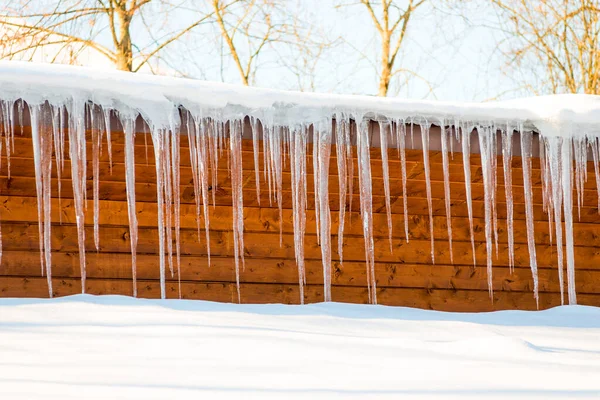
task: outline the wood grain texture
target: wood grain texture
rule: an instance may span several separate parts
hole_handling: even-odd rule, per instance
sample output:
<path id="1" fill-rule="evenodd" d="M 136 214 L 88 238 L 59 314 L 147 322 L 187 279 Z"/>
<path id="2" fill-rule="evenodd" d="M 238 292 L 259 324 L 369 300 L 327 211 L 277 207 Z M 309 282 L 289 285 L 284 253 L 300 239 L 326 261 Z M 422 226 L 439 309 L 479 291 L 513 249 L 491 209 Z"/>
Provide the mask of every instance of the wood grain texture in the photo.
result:
<path id="1" fill-rule="evenodd" d="M 489 298 L 485 266 L 484 197 L 480 158 L 476 153 L 471 155 L 476 266 L 473 266 L 465 194 L 462 154 L 456 153 L 450 160 L 450 171 L 454 260 L 450 260 L 444 204 L 443 175 L 440 152 L 430 151 L 436 264 L 431 264 L 428 210 L 421 150 L 407 150 L 407 198 L 409 209 L 409 242 L 405 238 L 400 164 L 395 149 L 389 151 L 392 223 L 392 253 L 389 247 L 380 148 L 372 148 L 372 159 L 375 256 L 379 303 L 452 311 L 486 311 L 502 309 L 536 309 L 527 245 L 521 159 L 515 156 L 512 163 L 515 206 L 515 271 L 508 269 L 506 218 L 503 176 L 498 172 L 498 195 L 499 238 L 498 255 L 493 257 L 493 301 Z M 252 143 L 244 139 L 242 156 L 244 172 L 244 251 L 246 265 L 240 276 L 242 301 L 255 303 L 278 302 L 299 303 L 298 277 L 294 254 L 289 165 L 284 166 L 282 219 L 275 204 L 270 205 L 266 182 L 262 181 L 260 205 L 257 198 Z M 224 151 L 218 163 L 217 186 L 213 188 L 216 206 L 210 205 L 211 243 L 211 266 L 208 262 L 203 218 L 199 237 L 187 141 L 182 139 L 181 158 L 181 276 L 167 274 L 168 296 L 219 301 L 236 301 L 230 180 L 227 172 L 228 152 Z M 40 275 L 40 266 L 35 179 L 31 138 L 26 128 L 23 136 L 16 135 L 9 177 L 6 157 L 2 155 L 0 175 L 0 218 L 2 222 L 3 256 L 0 268 L 0 296 L 48 297 L 46 278 Z M 88 180 L 86 227 L 87 293 L 132 295 L 132 278 L 125 182 L 123 135 L 113 131 L 112 168 L 104 143 L 100 163 L 100 248 L 96 250 L 93 243 L 92 168 L 88 162 Z M 337 166 L 333 148 L 329 181 L 332 215 L 333 301 L 367 303 L 366 272 L 359 208 L 358 181 L 355 175 L 353 200 L 346 203 L 343 263 L 339 262 L 337 243 L 339 208 Z M 155 166 L 151 139 L 138 133 L 136 139 L 136 192 L 139 233 L 137 271 L 139 296 L 155 298 L 160 296 Z M 61 176 L 62 189 L 59 198 L 56 168 L 53 164 L 52 197 L 52 262 L 54 296 L 81 293 L 81 287 L 70 166 L 68 158 Z M 590 162 L 580 219 L 576 214 L 574 233 L 578 300 L 580 304 L 600 305 L 600 219 L 593 166 Z M 535 235 L 539 265 L 540 309 L 560 305 L 556 249 L 551 242 L 547 216 L 542 210 L 541 177 L 538 159 L 533 159 Z M 317 302 L 323 299 L 321 253 L 315 234 L 316 227 L 312 178 L 312 159 L 309 155 L 307 229 L 305 250 L 307 281 L 305 302 Z M 261 152 L 259 166 L 262 180 L 263 156 Z"/>

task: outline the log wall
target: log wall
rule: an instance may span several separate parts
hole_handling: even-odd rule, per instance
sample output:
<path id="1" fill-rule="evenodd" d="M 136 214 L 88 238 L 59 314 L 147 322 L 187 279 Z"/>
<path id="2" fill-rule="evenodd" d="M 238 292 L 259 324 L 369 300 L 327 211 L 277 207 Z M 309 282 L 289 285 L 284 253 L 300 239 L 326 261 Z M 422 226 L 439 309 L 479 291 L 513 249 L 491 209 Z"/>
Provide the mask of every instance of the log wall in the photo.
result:
<path id="1" fill-rule="evenodd" d="M 393 220 L 393 253 L 389 248 L 380 149 L 371 149 L 376 272 L 379 303 L 449 311 L 482 311 L 504 309 L 536 309 L 526 236 L 523 180 L 520 157 L 513 158 L 515 269 L 511 274 L 508 267 L 506 221 L 501 156 L 498 161 L 499 252 L 493 258 L 493 300 L 488 296 L 484 228 L 484 196 L 480 159 L 476 153 L 471 155 L 472 187 L 477 266 L 473 268 L 466 203 L 462 156 L 458 152 L 450 161 L 454 263 L 450 262 L 446 225 L 441 152 L 430 151 L 436 265 L 431 264 L 428 210 L 421 150 L 407 150 L 408 196 L 410 241 L 405 242 L 400 165 L 396 150 L 391 149 L 389 155 Z M 260 207 L 256 197 L 252 141 L 243 140 L 245 270 L 241 272 L 241 300 L 245 303 L 299 303 L 298 276 L 294 256 L 291 201 L 291 192 L 283 195 L 283 222 L 275 205 L 270 207 L 266 183 L 262 182 Z M 217 206 L 210 208 L 211 239 L 211 263 L 208 267 L 204 231 L 198 239 L 192 179 L 186 139 L 181 141 L 181 294 L 176 276 L 167 276 L 167 297 L 229 302 L 237 301 L 233 255 L 231 187 L 227 172 L 228 154 L 224 151 L 219 163 L 218 186 L 214 188 Z M 30 135 L 26 127 L 23 135 L 16 133 L 9 178 L 6 157 L 1 159 L 0 194 L 3 253 L 0 268 L 0 297 L 48 297 L 46 278 L 41 276 L 33 153 Z M 87 293 L 132 295 L 132 278 L 125 183 L 123 134 L 113 133 L 113 167 L 111 172 L 104 142 L 100 166 L 100 250 L 96 251 L 93 242 L 92 169 L 88 163 L 87 248 Z M 150 137 L 140 133 L 136 136 L 136 192 L 139 233 L 137 272 L 139 297 L 156 298 L 160 296 L 156 193 L 154 158 Z M 368 301 L 362 230 L 359 211 L 358 179 L 355 175 L 353 203 L 347 205 L 346 228 L 344 238 L 344 264 L 339 263 L 337 251 L 337 225 L 339 204 L 336 158 L 333 149 L 330 171 L 330 204 L 332 212 L 333 301 L 363 303 Z M 54 296 L 81 293 L 77 238 L 69 163 L 66 159 L 60 199 L 54 170 L 52 186 L 52 263 Z M 600 306 L 600 220 L 593 166 L 590 162 L 580 219 L 575 217 L 575 250 L 578 303 Z M 551 245 L 546 214 L 542 210 L 539 160 L 533 159 L 535 231 L 539 271 L 540 309 L 560 305 L 556 249 Z M 304 302 L 320 302 L 323 298 L 321 253 L 316 240 L 311 156 L 309 156 L 307 231 L 305 252 L 307 285 Z M 287 165 L 283 173 L 284 190 L 290 190 L 290 173 Z M 281 223 L 283 234 L 281 247 L 279 233 Z"/>

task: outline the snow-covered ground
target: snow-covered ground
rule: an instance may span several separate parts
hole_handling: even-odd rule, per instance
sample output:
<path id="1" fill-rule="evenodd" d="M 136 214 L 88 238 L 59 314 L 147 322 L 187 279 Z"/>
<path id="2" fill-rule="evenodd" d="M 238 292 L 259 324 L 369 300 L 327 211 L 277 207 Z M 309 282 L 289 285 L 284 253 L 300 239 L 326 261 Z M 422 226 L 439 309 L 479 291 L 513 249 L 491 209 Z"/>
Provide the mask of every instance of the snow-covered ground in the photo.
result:
<path id="1" fill-rule="evenodd" d="M 417 398 L 421 399 L 508 398 L 600 398 L 600 308 L 568 306 L 538 312 L 501 312 L 477 314 L 445 313 L 402 308 L 331 303 L 302 306 L 223 304 L 197 301 L 145 300 L 114 296 L 98 297 L 82 295 L 51 300 L 29 299 L 0 299 L 0 399 L 106 399 L 325 398 Z"/>

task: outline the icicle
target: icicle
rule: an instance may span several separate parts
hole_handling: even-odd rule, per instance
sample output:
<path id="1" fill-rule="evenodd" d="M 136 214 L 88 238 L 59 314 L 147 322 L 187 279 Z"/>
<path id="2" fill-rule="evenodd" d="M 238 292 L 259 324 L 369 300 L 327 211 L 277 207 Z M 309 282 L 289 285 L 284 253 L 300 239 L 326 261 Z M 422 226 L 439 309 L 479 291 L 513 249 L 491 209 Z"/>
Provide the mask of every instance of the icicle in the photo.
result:
<path id="1" fill-rule="evenodd" d="M 207 151 L 209 148 L 209 138 L 208 140 L 209 131 L 207 128 L 207 121 L 199 117 L 196 117 L 197 152 L 196 157 L 198 165 L 198 174 L 202 196 L 203 212 L 204 217 L 208 264 L 210 267 L 210 232 L 209 209 L 208 211 L 209 203 L 208 197 L 209 183 L 208 177 L 209 163 L 209 157 Z"/>
<path id="2" fill-rule="evenodd" d="M 490 131 L 489 145 L 490 145 L 489 157 L 491 169 L 491 197 L 492 223 L 494 243 L 495 245 L 496 259 L 498 259 L 498 229 L 497 206 L 497 164 L 498 160 L 497 143 L 497 134 L 498 128 L 494 125 Z"/>
<path id="3" fill-rule="evenodd" d="M 405 237 L 406 243 L 410 242 L 409 241 L 409 228 L 408 213 L 407 190 L 406 188 L 407 184 L 406 157 L 405 146 L 406 148 L 406 126 L 404 120 L 396 122 L 396 129 L 397 143 L 401 164 L 402 186 L 403 210 Z"/>
<path id="4" fill-rule="evenodd" d="M 365 247 L 365 254 L 368 292 L 369 300 L 372 304 L 377 304 L 376 279 L 375 273 L 374 256 L 373 226 L 372 215 L 372 182 L 371 175 L 369 133 L 369 120 L 362 119 L 356 122 L 359 124 L 359 130 L 357 134 L 357 147 L 359 178 L 359 185 L 361 212 Z"/>
<path id="5" fill-rule="evenodd" d="M 258 119 L 251 117 L 250 120 L 250 124 L 252 131 L 253 148 L 254 164 L 255 173 L 257 202 L 260 208 L 260 176 L 259 153 L 259 134 Z"/>
<path id="6" fill-rule="evenodd" d="M 48 129 L 47 120 L 52 121 L 52 118 L 45 116 L 48 110 L 46 105 L 29 105 L 35 170 L 39 234 L 40 258 L 42 273 L 45 271 L 48 285 L 49 297 L 53 297 L 51 251 L 51 189 L 52 147 L 51 133 Z"/>
<path id="7" fill-rule="evenodd" d="M 461 130 L 462 135 L 461 142 L 463 161 L 463 165 L 465 180 L 465 184 L 466 198 L 469 222 L 469 229 L 471 245 L 472 249 L 473 265 L 476 266 L 476 258 L 474 237 L 473 216 L 472 197 L 471 182 L 470 151 L 471 133 L 473 128 L 465 125 L 461 127 L 458 121 L 455 124 L 455 128 Z"/>
<path id="8" fill-rule="evenodd" d="M 125 168 L 126 190 L 128 211 L 129 233 L 131 256 L 133 296 L 137 298 L 137 254 L 138 232 L 138 224 L 136 210 L 135 183 L 135 149 L 134 145 L 135 137 L 135 124 L 136 116 L 132 115 L 120 115 L 121 124 L 123 127 L 125 139 Z"/>
<path id="9" fill-rule="evenodd" d="M 164 185 L 163 187 L 165 199 L 165 227 L 167 251 L 167 260 L 170 273 L 172 278 L 174 277 L 173 258 L 172 260 L 173 250 L 173 242 L 172 237 L 173 229 L 173 192 L 171 166 L 171 143 L 173 139 L 174 133 L 173 131 L 167 131 L 163 137 L 164 157 L 164 164 L 163 173 Z"/>
<path id="10" fill-rule="evenodd" d="M 540 137 L 539 142 L 540 155 L 539 153 L 542 188 L 543 211 L 547 213 L 548 219 L 549 242 L 551 247 L 553 243 L 553 204 L 551 174 L 551 164 L 550 166 L 551 157 L 546 157 L 546 148 L 550 145 Z"/>
<path id="11" fill-rule="evenodd" d="M 593 140 L 591 143 L 593 159 L 594 168 L 596 184 L 597 188 L 598 203 L 597 210 L 600 215 L 600 138 L 593 138 Z"/>
<path id="12" fill-rule="evenodd" d="M 563 139 L 558 137 L 551 137 L 541 141 L 548 145 L 548 148 L 550 164 L 548 169 L 551 179 L 549 187 L 550 195 L 549 209 L 553 210 L 554 214 L 558 265 L 558 271 L 561 301 L 561 304 L 564 304 L 563 252 L 562 219 L 562 205 L 563 199 L 562 182 L 563 164 L 561 148 Z M 564 193 L 565 197 L 568 194 Z"/>
<path id="13" fill-rule="evenodd" d="M 388 152 L 388 147 L 387 143 L 388 139 L 388 129 L 389 123 L 379 122 L 380 142 L 380 148 L 381 152 L 383 176 L 385 200 L 387 217 L 388 236 L 389 240 L 390 254 L 393 250 L 392 233 L 392 222 L 390 198 L 389 177 Z"/>
<path id="14" fill-rule="evenodd" d="M 345 220 L 346 201 L 347 189 L 347 154 L 346 150 L 348 138 L 348 120 L 341 114 L 337 114 L 335 119 L 336 123 L 335 135 L 336 137 L 336 151 L 339 186 L 339 209 L 338 232 L 338 252 L 340 263 L 343 263 L 343 236 Z"/>
<path id="15" fill-rule="evenodd" d="M 587 147 L 585 138 L 573 137 L 572 141 L 573 141 L 575 164 L 575 179 L 577 195 L 578 218 L 581 219 L 581 208 L 583 205 L 583 201 L 585 182 L 587 179 Z"/>
<path id="16" fill-rule="evenodd" d="M 572 198 L 573 188 L 573 142 L 577 141 L 566 139 L 562 141 L 562 182 L 564 213 L 567 270 L 568 292 L 569 305 L 573 305 L 577 304 L 575 285 L 574 245 L 573 240 L 573 202 Z M 580 161 L 576 159 L 576 164 Z"/>
<path id="17" fill-rule="evenodd" d="M 447 228 L 451 263 L 453 263 L 452 237 L 451 210 L 451 195 L 449 175 L 448 143 L 448 133 L 446 129 L 446 124 L 444 120 L 440 121 L 442 157 L 444 181 L 445 205 Z"/>
<path id="18" fill-rule="evenodd" d="M 425 174 L 427 199 L 428 203 L 429 219 L 430 230 L 431 250 L 432 263 L 436 264 L 435 263 L 434 250 L 434 228 L 433 217 L 432 202 L 431 183 L 430 174 L 429 151 L 429 138 L 430 124 L 427 122 L 423 122 L 420 126 L 422 142 L 423 159 L 423 163 Z"/>
<path id="19" fill-rule="evenodd" d="M 324 291 L 324 301 L 328 302 L 332 300 L 331 295 L 331 218 L 329 204 L 329 187 L 328 183 L 331 146 L 332 142 L 332 123 L 330 119 L 319 124 L 318 128 L 313 130 L 313 136 L 318 138 L 318 148 L 317 152 L 318 162 L 317 186 L 319 203 L 315 206 L 319 208 L 319 216 L 320 242 L 323 267 Z"/>
<path id="20" fill-rule="evenodd" d="M 244 250 L 243 231 L 244 227 L 243 206 L 243 181 L 242 158 L 242 150 L 241 146 L 243 121 L 235 120 L 230 121 L 230 165 L 232 188 L 233 229 L 234 247 L 234 257 L 236 277 L 236 286 L 238 303 L 241 303 L 239 276 L 239 266 L 241 258 L 242 267 L 244 264 Z"/>
<path id="21" fill-rule="evenodd" d="M 94 104 L 89 106 L 89 114 L 92 137 L 92 158 L 93 180 L 93 209 L 94 213 L 93 217 L 94 229 L 94 242 L 96 251 L 99 251 L 99 213 L 100 215 L 99 206 L 99 192 L 100 172 L 99 168 L 100 160 L 100 150 L 102 139 L 102 132 L 97 125 L 97 122 L 95 117 L 96 111 Z"/>
<path id="22" fill-rule="evenodd" d="M 534 227 L 533 202 L 531 175 L 532 138 L 532 133 L 529 131 L 524 131 L 522 125 L 519 128 L 521 143 L 521 150 L 525 201 L 528 248 L 534 286 L 534 298 L 539 309 L 538 280 L 537 261 L 535 244 Z"/>
<path id="23" fill-rule="evenodd" d="M 348 182 L 348 186 L 349 222 L 351 222 L 352 210 L 353 197 L 354 183 L 354 162 L 353 158 L 352 137 L 352 130 L 353 124 L 356 130 L 356 120 L 354 125 L 348 117 L 348 125 L 346 143 L 346 158 L 347 162 Z"/>
<path id="24" fill-rule="evenodd" d="M 493 152 L 492 140 L 495 140 L 495 135 L 492 134 L 493 128 L 479 126 L 477 130 L 479 139 L 481 155 L 481 162 L 484 186 L 485 218 L 485 231 L 486 245 L 487 267 L 487 272 L 488 288 L 490 297 L 493 301 L 492 255 L 493 247 L 492 248 L 493 228 L 493 213 L 492 209 L 494 200 L 493 193 L 494 189 L 493 173 L 494 175 L 492 159 L 497 156 Z"/>
<path id="25" fill-rule="evenodd" d="M 164 169 L 166 168 L 165 161 L 165 154 L 166 150 L 164 144 L 164 136 L 166 133 L 163 129 L 157 128 L 151 128 L 151 134 L 153 143 L 155 158 L 155 162 L 157 181 L 158 224 L 159 240 L 159 256 L 160 284 L 161 298 L 166 299 L 165 262 L 165 203 L 165 190 Z"/>
<path id="26" fill-rule="evenodd" d="M 316 131 L 316 128 L 313 123 L 312 127 L 313 151 L 312 157 L 313 161 L 313 180 L 314 188 L 315 210 L 315 218 L 316 228 L 317 244 L 320 245 L 321 244 L 320 235 L 320 215 L 319 186 L 318 186 L 320 170 L 318 153 L 319 147 L 319 136 Z"/>
<path id="27" fill-rule="evenodd" d="M 85 110 L 86 104 L 81 101 L 73 99 L 72 103 L 69 106 L 69 127 L 68 131 L 69 139 L 69 146 L 71 165 L 71 175 L 75 208 L 78 238 L 79 256 L 81 275 L 82 293 L 85 293 L 86 275 L 85 234 L 85 204 L 86 182 L 87 177 L 86 172 L 86 143 Z"/>
<path id="28" fill-rule="evenodd" d="M 512 179 L 512 142 L 513 128 L 508 124 L 506 130 L 502 136 L 503 173 L 506 202 L 507 212 L 506 211 L 507 219 L 508 248 L 509 262 L 509 269 L 512 274 L 514 271 L 514 243 L 513 204 Z"/>
<path id="29" fill-rule="evenodd" d="M 172 120 L 171 127 L 171 160 L 172 182 L 172 196 L 174 216 L 175 226 L 175 243 L 176 265 L 178 280 L 178 293 L 180 299 L 182 295 L 181 288 L 181 263 L 180 240 L 180 229 L 181 223 L 180 208 L 180 133 L 178 128 Z"/>
<path id="30" fill-rule="evenodd" d="M 110 173 L 112 176 L 112 169 L 113 165 L 112 158 L 112 150 L 111 127 L 111 110 L 107 109 L 103 109 L 104 121 L 105 129 L 107 140 L 107 149 L 109 157 L 109 165 Z"/>
<path id="31" fill-rule="evenodd" d="M 306 151 L 308 131 L 307 126 L 303 126 L 293 132 L 290 144 L 291 181 L 292 198 L 293 220 L 294 239 L 295 257 L 298 270 L 300 298 L 300 304 L 304 304 L 304 287 L 306 280 L 305 273 L 304 250 L 304 241 L 306 225 L 306 208 L 307 204 L 306 185 Z"/>

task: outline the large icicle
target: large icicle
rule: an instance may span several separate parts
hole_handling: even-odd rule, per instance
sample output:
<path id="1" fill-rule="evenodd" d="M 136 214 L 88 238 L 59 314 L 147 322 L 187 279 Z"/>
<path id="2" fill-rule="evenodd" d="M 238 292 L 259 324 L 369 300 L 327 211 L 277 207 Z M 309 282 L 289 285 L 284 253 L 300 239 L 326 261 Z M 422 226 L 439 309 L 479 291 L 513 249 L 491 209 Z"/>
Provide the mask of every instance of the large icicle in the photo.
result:
<path id="1" fill-rule="evenodd" d="M 82 293 L 85 293 L 86 277 L 85 230 L 85 207 L 86 185 L 87 176 L 86 171 L 86 140 L 85 109 L 87 105 L 81 100 L 73 99 L 69 107 L 69 127 L 68 131 L 69 141 L 69 148 L 71 164 L 71 175 L 73 190 L 78 238 L 79 256 L 81 279 Z"/>
<path id="2" fill-rule="evenodd" d="M 493 251 L 492 243 L 493 237 L 493 203 L 494 199 L 493 194 L 494 189 L 493 166 L 491 159 L 497 155 L 493 153 L 494 147 L 490 142 L 496 138 L 491 132 L 494 128 L 478 126 L 478 133 L 481 155 L 481 162 L 484 186 L 485 218 L 485 227 L 487 271 L 488 289 L 490 298 L 493 299 L 492 253 Z"/>
<path id="3" fill-rule="evenodd" d="M 51 186 L 52 154 L 52 132 L 50 128 L 52 121 L 49 106 L 45 104 L 40 106 L 36 105 L 29 106 L 30 114 L 36 184 L 40 253 L 42 269 L 46 274 L 48 287 L 49 297 L 53 297 L 51 252 Z"/>
<path id="4" fill-rule="evenodd" d="M 343 236 L 345 221 L 347 186 L 348 175 L 347 170 L 347 147 L 349 144 L 349 121 L 343 114 L 337 114 L 335 119 L 336 123 L 335 135 L 336 137 L 336 152 L 338 173 L 339 189 L 339 207 L 338 230 L 338 252 L 340 263 L 343 263 Z M 351 157 L 349 162 L 352 162 Z"/>
<path id="5" fill-rule="evenodd" d="M 408 211 L 407 188 L 406 154 L 405 150 L 406 146 L 406 126 L 404 120 L 396 120 L 396 132 L 397 144 L 401 165 L 402 192 L 403 204 L 403 213 L 405 238 L 407 244 L 409 241 L 409 230 Z"/>
<path id="6" fill-rule="evenodd" d="M 451 195 L 449 174 L 448 143 L 448 133 L 445 122 L 446 121 L 440 121 L 442 157 L 444 181 L 445 206 L 447 229 L 451 264 L 453 262 L 452 235 L 451 212 Z M 447 129 L 453 129 L 451 127 Z"/>
<path id="7" fill-rule="evenodd" d="M 562 147 L 561 151 L 562 155 L 562 184 L 564 211 L 567 271 L 568 291 L 568 296 L 569 304 L 573 305 L 577 304 L 575 285 L 574 245 L 573 238 L 573 202 L 572 198 L 573 188 L 573 141 L 568 139 L 562 141 Z"/>
<path id="8" fill-rule="evenodd" d="M 367 282 L 369 301 L 373 304 L 377 304 L 376 278 L 375 274 L 373 229 L 372 212 L 372 186 L 369 136 L 370 138 L 369 120 L 361 118 L 356 121 L 359 128 L 357 136 L 357 147 L 360 201 L 364 240 L 365 244 L 365 255 Z"/>
<path id="9" fill-rule="evenodd" d="M 530 264 L 534 286 L 534 296 L 536 304 L 539 308 L 538 283 L 538 276 L 534 229 L 533 200 L 531 170 L 532 144 L 532 131 L 525 131 L 521 125 L 519 129 L 521 141 L 521 152 L 523 172 L 523 177 L 525 197 L 525 203 L 528 245 Z"/>
<path id="10" fill-rule="evenodd" d="M 563 248 L 562 223 L 562 211 L 563 195 L 567 196 L 567 192 L 563 194 L 562 185 L 562 175 L 563 171 L 562 164 L 562 145 L 563 139 L 559 137 L 550 137 L 543 140 L 547 144 L 550 163 L 548 169 L 551 179 L 548 186 L 550 193 L 549 214 L 552 209 L 554 213 L 556 249 L 557 248 L 558 271 L 561 301 L 561 304 L 564 304 L 564 270 L 563 263 L 564 259 Z"/>
<path id="11" fill-rule="evenodd" d="M 380 146 L 382 162 L 383 179 L 385 200 L 387 219 L 388 234 L 390 253 L 393 253 L 392 230 L 392 222 L 390 198 L 389 175 L 388 152 L 388 131 L 389 123 L 385 123 L 380 121 L 378 126 L 380 134 Z"/>
<path id="12" fill-rule="evenodd" d="M 233 234 L 234 244 L 234 258 L 236 278 L 236 286 L 238 303 L 241 302 L 239 277 L 240 271 L 240 258 L 242 266 L 244 265 L 244 247 L 243 232 L 244 228 L 243 205 L 243 181 L 242 158 L 242 150 L 241 146 L 243 121 L 237 120 L 232 120 L 229 125 L 230 131 L 230 167 L 232 187 Z"/>
<path id="13" fill-rule="evenodd" d="M 166 296 L 165 259 L 165 219 L 169 217 L 165 215 L 165 169 L 167 168 L 165 160 L 165 152 L 169 150 L 165 148 L 164 142 L 164 137 L 167 133 L 163 128 L 152 127 L 151 132 L 154 150 L 157 185 L 158 228 L 159 240 L 159 265 L 161 298 L 165 300 Z"/>
<path id="14" fill-rule="evenodd" d="M 472 126 L 462 125 L 457 121 L 455 124 L 456 127 L 460 127 L 461 134 L 461 142 L 464 174 L 465 178 L 465 185 L 466 199 L 469 222 L 469 229 L 472 252 L 473 264 L 476 267 L 476 258 L 474 237 L 473 216 L 471 181 L 470 153 L 470 149 Z"/>
<path id="15" fill-rule="evenodd" d="M 318 126 L 313 128 L 313 136 L 318 138 L 318 147 L 317 151 L 318 163 L 317 186 L 319 203 L 314 206 L 319 208 L 319 232 L 323 268 L 324 284 L 324 301 L 328 302 L 332 300 L 331 293 L 331 217 L 329 203 L 329 184 L 328 186 L 329 174 L 330 156 L 332 140 L 332 124 L 331 120 L 327 120 L 318 124 Z"/>
<path id="16" fill-rule="evenodd" d="M 306 180 L 306 170 L 307 142 L 308 130 L 307 126 L 303 125 L 292 132 L 292 137 L 290 143 L 291 183 L 292 199 L 293 221 L 294 240 L 295 256 L 298 272 L 299 280 L 300 304 L 304 304 L 304 286 L 306 282 L 304 255 L 305 232 L 306 228 L 307 187 Z"/>
<path id="17" fill-rule="evenodd" d="M 128 211 L 129 233 L 131 256 L 132 279 L 133 291 L 133 296 L 137 298 L 137 254 L 138 232 L 138 224 L 136 210 L 135 183 L 135 149 L 134 145 L 135 135 L 135 121 L 136 119 L 134 115 L 126 115 L 120 114 L 121 125 L 123 126 L 125 141 L 125 168 L 126 190 Z"/>
<path id="18" fill-rule="evenodd" d="M 508 243 L 509 268 L 511 273 L 514 271 L 514 244 L 513 203 L 512 180 L 512 161 L 513 147 L 512 142 L 513 128 L 508 124 L 502 136 L 503 173 L 506 202 L 506 207 Z"/>
<path id="19" fill-rule="evenodd" d="M 427 121 L 420 124 L 421 137 L 422 141 L 423 161 L 423 165 L 425 174 L 426 186 L 426 192 L 428 205 L 429 219 L 432 263 L 435 263 L 434 238 L 434 226 L 432 204 L 432 199 L 431 184 L 430 173 L 429 150 L 429 137 L 430 125 Z"/>

